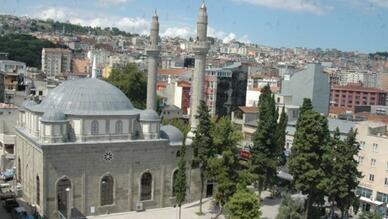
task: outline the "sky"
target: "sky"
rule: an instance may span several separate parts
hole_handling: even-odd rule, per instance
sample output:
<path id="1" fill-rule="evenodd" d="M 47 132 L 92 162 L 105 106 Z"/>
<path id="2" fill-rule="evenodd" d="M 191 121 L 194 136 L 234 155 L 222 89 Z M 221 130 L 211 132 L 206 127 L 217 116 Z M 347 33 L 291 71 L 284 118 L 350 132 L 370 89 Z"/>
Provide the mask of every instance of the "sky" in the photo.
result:
<path id="1" fill-rule="evenodd" d="M 250 42 L 273 47 L 280 47 L 333 48 L 346 51 L 370 52 L 383 51 L 388 51 L 388 0 L 205 0 L 208 8 L 209 18 L 208 35 L 219 38 L 227 42 L 234 39 L 244 42 Z M 149 23 L 156 8 L 158 12 L 162 36 L 179 36 L 185 38 L 195 35 L 195 27 L 198 9 L 203 0 L 0 0 L 0 14 L 7 14 L 71 22 L 76 24 L 105 27 L 112 26 L 131 32 L 145 34 L 149 33 Z"/>

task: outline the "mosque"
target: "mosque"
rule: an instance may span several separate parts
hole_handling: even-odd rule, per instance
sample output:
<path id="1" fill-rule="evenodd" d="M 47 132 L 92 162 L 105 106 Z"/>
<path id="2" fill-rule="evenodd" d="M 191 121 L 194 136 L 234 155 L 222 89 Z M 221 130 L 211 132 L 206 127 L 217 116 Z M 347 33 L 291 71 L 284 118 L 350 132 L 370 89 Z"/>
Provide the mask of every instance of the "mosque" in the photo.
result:
<path id="1" fill-rule="evenodd" d="M 17 124 L 16 154 L 17 179 L 23 187 L 23 199 L 35 206 L 39 214 L 48 218 L 73 218 L 77 215 L 89 216 L 165 207 L 175 205 L 173 184 L 177 167 L 177 162 L 180 158 L 179 150 L 183 142 L 183 135 L 177 128 L 169 125 L 162 127 L 159 115 L 155 112 L 156 102 L 156 83 L 158 64 L 160 54 L 159 39 L 159 22 L 156 12 L 151 24 L 150 44 L 147 49 L 148 65 L 147 110 L 135 109 L 130 100 L 117 88 L 108 83 L 94 77 L 75 80 L 66 81 L 51 91 L 45 99 L 39 104 L 32 101 L 26 101 L 21 108 Z M 206 41 L 207 31 L 207 9 L 204 3 L 200 8 L 197 26 L 197 39 L 194 43 L 196 65 L 193 77 L 192 106 L 192 114 L 196 114 L 196 109 L 201 99 L 206 57 L 208 46 Z M 187 201 L 198 200 L 200 192 L 198 171 L 187 165 Z M 192 115 L 191 125 L 194 130 L 198 123 Z M 192 159 L 189 144 L 187 160 Z"/>

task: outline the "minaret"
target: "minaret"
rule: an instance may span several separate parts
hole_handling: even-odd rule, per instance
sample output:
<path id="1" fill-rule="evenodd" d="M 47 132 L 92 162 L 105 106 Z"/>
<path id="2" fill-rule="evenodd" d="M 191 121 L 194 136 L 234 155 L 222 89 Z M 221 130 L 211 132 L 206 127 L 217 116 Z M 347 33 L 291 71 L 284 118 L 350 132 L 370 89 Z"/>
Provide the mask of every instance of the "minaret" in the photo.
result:
<path id="1" fill-rule="evenodd" d="M 207 9 L 205 3 L 200 6 L 197 24 L 197 35 L 196 40 L 193 46 L 193 48 L 195 55 L 195 69 L 192 78 L 192 83 L 191 87 L 192 91 L 191 98 L 190 115 L 191 131 L 195 130 L 198 124 L 198 120 L 194 117 L 198 114 L 197 113 L 200 103 L 203 99 L 204 78 L 205 74 L 206 58 L 209 48 L 207 40 L 207 30 L 208 20 Z"/>
<path id="2" fill-rule="evenodd" d="M 92 78 L 96 78 L 97 77 L 97 73 L 96 60 L 96 55 L 93 56 L 92 71 Z"/>
<path id="3" fill-rule="evenodd" d="M 148 70 L 147 93 L 147 99 L 146 108 L 149 109 L 156 111 L 156 84 L 158 67 L 158 63 L 160 52 L 160 48 L 158 44 L 159 38 L 159 25 L 158 16 L 156 11 L 155 9 L 155 13 L 152 18 L 150 36 L 150 43 L 147 49 L 146 48 L 146 52 L 148 56 Z"/>

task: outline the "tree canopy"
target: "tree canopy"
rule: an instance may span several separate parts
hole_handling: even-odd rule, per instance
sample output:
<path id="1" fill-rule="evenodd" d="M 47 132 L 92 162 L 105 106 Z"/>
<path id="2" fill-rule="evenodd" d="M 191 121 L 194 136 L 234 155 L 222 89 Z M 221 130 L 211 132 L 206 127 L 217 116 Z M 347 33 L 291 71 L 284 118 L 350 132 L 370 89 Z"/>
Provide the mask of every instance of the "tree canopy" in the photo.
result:
<path id="1" fill-rule="evenodd" d="M 113 69 L 109 77 L 105 79 L 108 82 L 119 88 L 131 101 L 133 105 L 137 108 L 144 109 L 146 105 L 146 98 L 147 82 L 146 78 L 142 72 L 138 70 L 137 66 L 134 64 L 128 64 L 122 68 Z"/>
<path id="2" fill-rule="evenodd" d="M 227 217 L 228 215 L 230 219 L 259 219 L 261 214 L 260 207 L 258 200 L 254 194 L 250 192 L 245 188 L 241 187 L 239 187 L 237 191 L 230 199 L 226 204 L 225 206 L 227 213 Z"/>

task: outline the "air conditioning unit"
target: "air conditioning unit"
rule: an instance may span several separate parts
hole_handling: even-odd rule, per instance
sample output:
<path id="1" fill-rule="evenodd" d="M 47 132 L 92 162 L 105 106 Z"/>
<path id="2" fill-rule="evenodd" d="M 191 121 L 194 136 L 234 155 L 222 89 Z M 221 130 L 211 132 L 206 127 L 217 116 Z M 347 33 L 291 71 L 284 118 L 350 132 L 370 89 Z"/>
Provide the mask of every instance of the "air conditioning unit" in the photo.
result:
<path id="1" fill-rule="evenodd" d="M 144 211 L 144 207 L 142 202 L 137 202 L 136 205 L 136 211 L 139 212 Z"/>

